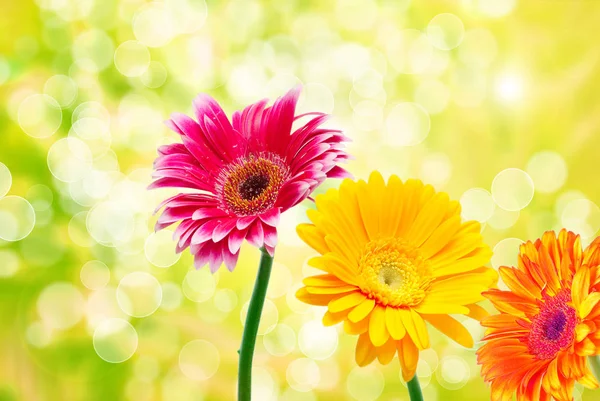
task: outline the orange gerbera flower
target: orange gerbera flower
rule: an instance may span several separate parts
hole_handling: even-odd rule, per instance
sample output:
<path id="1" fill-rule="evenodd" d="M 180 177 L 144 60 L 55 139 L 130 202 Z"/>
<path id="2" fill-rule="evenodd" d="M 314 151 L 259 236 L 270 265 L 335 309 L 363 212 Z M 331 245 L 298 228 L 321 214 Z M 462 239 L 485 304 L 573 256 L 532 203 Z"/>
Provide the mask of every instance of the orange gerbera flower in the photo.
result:
<path id="1" fill-rule="evenodd" d="M 552 231 L 544 233 L 541 239 L 521 245 L 517 267 L 500 267 L 500 276 L 511 291 L 494 289 L 483 293 L 501 313 L 483 318 L 482 325 L 488 328 L 484 339 L 485 343 L 478 351 L 478 363 L 482 365 L 482 374 L 485 380 L 491 382 L 491 400 L 511 400 L 515 392 L 518 400 L 528 401 L 549 400 L 553 397 L 559 401 L 571 401 L 575 380 L 591 389 L 599 386 L 587 365 L 587 356 L 600 354 L 600 238 L 597 238 L 583 253 L 579 236 L 563 229 L 558 236 Z"/>

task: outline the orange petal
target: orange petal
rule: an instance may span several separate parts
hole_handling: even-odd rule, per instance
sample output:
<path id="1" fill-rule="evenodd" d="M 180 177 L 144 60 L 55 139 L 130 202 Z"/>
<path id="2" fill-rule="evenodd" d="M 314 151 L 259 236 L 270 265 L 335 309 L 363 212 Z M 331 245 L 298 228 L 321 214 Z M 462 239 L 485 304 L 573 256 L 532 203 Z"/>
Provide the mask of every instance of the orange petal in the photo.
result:
<path id="1" fill-rule="evenodd" d="M 362 367 L 366 366 L 372 362 L 373 362 L 376 357 L 376 351 L 369 339 L 367 332 L 359 336 L 356 347 L 355 355 L 355 359 L 357 364 Z"/>
<path id="2" fill-rule="evenodd" d="M 447 315 L 426 315 L 425 319 L 441 332 L 459 344 L 467 348 L 472 348 L 474 344 L 472 336 L 466 328 L 460 323 L 458 321 Z"/>
<path id="3" fill-rule="evenodd" d="M 407 382 L 412 379 L 416 371 L 418 360 L 419 355 L 419 351 L 409 336 L 405 336 L 402 340 L 397 342 L 398 353 L 402 372 L 403 379 Z"/>
<path id="4" fill-rule="evenodd" d="M 397 352 L 396 341 L 390 337 L 386 343 L 382 346 L 376 349 L 378 359 L 381 364 L 386 365 L 390 363 Z"/>

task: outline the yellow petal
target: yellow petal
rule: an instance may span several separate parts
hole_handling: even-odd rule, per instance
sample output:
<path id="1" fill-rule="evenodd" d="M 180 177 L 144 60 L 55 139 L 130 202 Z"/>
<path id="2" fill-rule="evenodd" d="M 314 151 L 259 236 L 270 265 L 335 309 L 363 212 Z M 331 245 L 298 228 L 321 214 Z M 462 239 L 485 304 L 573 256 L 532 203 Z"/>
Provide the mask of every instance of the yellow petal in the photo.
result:
<path id="1" fill-rule="evenodd" d="M 389 338 L 390 335 L 386 328 L 385 307 L 377 305 L 373 310 L 370 316 L 369 333 L 371 341 L 375 347 L 379 347 L 385 344 Z"/>
<path id="2" fill-rule="evenodd" d="M 327 310 L 322 319 L 322 322 L 324 326 L 332 326 L 344 321 L 347 315 L 348 314 L 344 311 L 337 313 L 332 313 L 328 311 Z"/>
<path id="3" fill-rule="evenodd" d="M 307 286 L 315 286 L 322 287 L 339 286 L 346 284 L 335 276 L 330 274 L 321 274 L 323 275 L 310 276 L 303 279 L 303 284 Z"/>
<path id="4" fill-rule="evenodd" d="M 433 277 L 439 277 L 459 274 L 469 272 L 487 264 L 491 260 L 492 252 L 488 247 L 482 247 L 474 255 L 456 260 L 442 266 L 436 264 L 433 268 Z"/>
<path id="5" fill-rule="evenodd" d="M 429 347 L 429 337 L 427 329 L 425 322 L 421 316 L 413 309 L 411 309 L 411 314 L 415 327 L 418 336 L 420 340 L 421 349 L 425 349 Z M 415 342 L 416 345 L 419 346 L 419 344 Z"/>
<path id="6" fill-rule="evenodd" d="M 432 268 L 435 269 L 443 267 L 467 255 L 482 245 L 483 241 L 481 234 L 479 232 L 475 233 L 462 234 L 460 230 L 459 230 L 451 241 L 431 258 Z"/>
<path id="7" fill-rule="evenodd" d="M 358 203 L 364 225 L 368 235 L 371 240 L 377 238 L 380 234 L 379 219 L 381 199 L 383 198 L 385 190 L 385 183 L 380 173 L 374 170 L 369 179 L 369 182 L 359 181 L 357 195 Z"/>
<path id="8" fill-rule="evenodd" d="M 591 389 L 595 389 L 599 387 L 600 385 L 588 367 L 586 366 L 585 372 L 584 376 L 578 379 L 579 382 L 586 387 Z"/>
<path id="9" fill-rule="evenodd" d="M 414 221 L 419 210 L 420 200 L 423 189 L 423 184 L 420 180 L 410 179 L 405 182 L 403 192 L 403 203 L 402 216 L 400 221 L 401 223 L 398 227 L 395 236 L 400 237 L 404 237 L 412 225 L 413 221 Z"/>
<path id="10" fill-rule="evenodd" d="M 403 309 L 401 308 L 399 309 L 402 322 L 408 334 L 411 338 L 415 345 L 420 349 L 426 349 L 429 345 L 429 337 L 427 331 L 426 326 L 423 320 L 419 314 L 410 309 Z"/>
<path id="11" fill-rule="evenodd" d="M 582 301 L 578 311 L 579 311 L 580 318 L 586 318 L 597 304 L 600 300 L 600 292 L 594 292 L 590 294 Z"/>
<path id="12" fill-rule="evenodd" d="M 335 253 L 329 253 L 324 256 L 319 258 L 312 258 L 308 263 L 314 266 L 313 261 L 317 260 L 320 266 L 322 266 L 324 270 L 336 276 L 343 281 L 349 284 L 357 286 L 359 283 L 357 279 L 358 277 L 355 267 L 351 265 L 347 262 L 341 259 Z"/>
<path id="13" fill-rule="evenodd" d="M 441 332 L 461 345 L 467 348 L 473 348 L 473 338 L 467 329 L 457 321 L 448 315 L 426 315 L 425 319 Z"/>
<path id="14" fill-rule="evenodd" d="M 418 247 L 424 243 L 441 223 L 445 215 L 449 201 L 449 196 L 445 193 L 441 192 L 434 195 L 433 198 L 428 201 L 420 211 L 408 232 L 407 236 L 414 245 Z"/>
<path id="15" fill-rule="evenodd" d="M 357 364 L 362 367 L 366 366 L 372 362 L 373 362 L 376 357 L 376 352 L 375 347 L 371 344 L 367 333 L 360 335 L 356 346 L 355 359 Z"/>
<path id="16" fill-rule="evenodd" d="M 361 233 L 360 226 L 362 226 L 362 221 L 359 226 L 354 222 L 349 221 L 340 204 L 340 200 L 323 202 L 318 206 L 323 209 L 323 217 L 319 222 L 318 226 L 326 235 L 325 241 L 332 252 L 336 250 L 328 243 L 327 238 L 334 239 L 338 245 L 351 260 L 357 260 L 360 256 L 360 252 L 366 242 Z"/>
<path id="17" fill-rule="evenodd" d="M 434 281 L 431 285 L 425 300 L 429 303 L 435 303 L 439 304 L 444 303 L 463 305 L 476 303 L 483 300 L 482 292 L 489 289 L 490 277 L 485 274 L 477 274 L 469 273 Z"/>
<path id="18" fill-rule="evenodd" d="M 591 327 L 584 323 L 582 324 L 578 324 L 575 329 L 575 336 L 576 342 L 580 342 L 592 331 Z"/>
<path id="19" fill-rule="evenodd" d="M 404 185 L 398 176 L 392 175 L 388 181 L 382 202 L 383 205 L 393 205 L 393 207 L 381 210 L 379 222 L 380 228 L 380 235 L 385 238 L 394 236 L 397 230 L 399 225 L 403 224 L 401 220 L 402 216 L 402 211 L 404 203 L 403 194 Z"/>
<path id="20" fill-rule="evenodd" d="M 449 218 L 437 227 L 431 235 L 420 248 L 423 258 L 428 259 L 439 251 L 445 246 L 458 230 L 460 227 L 461 219 L 460 215 L 456 215 Z"/>
<path id="21" fill-rule="evenodd" d="M 321 254 L 329 253 L 329 249 L 324 240 L 324 236 L 320 230 L 312 224 L 304 223 L 297 226 L 296 231 L 300 238 L 307 244 Z"/>
<path id="22" fill-rule="evenodd" d="M 340 202 L 339 209 L 343 210 L 348 221 L 352 228 L 354 235 L 365 245 L 369 240 L 360 211 L 357 196 L 358 184 L 350 179 L 345 179 L 340 186 L 339 191 L 340 191 L 339 202 Z"/>
<path id="23" fill-rule="evenodd" d="M 387 307 L 386 310 L 386 325 L 391 337 L 395 340 L 400 340 L 406 335 L 406 331 L 401 318 L 400 313 L 397 308 Z"/>
<path id="24" fill-rule="evenodd" d="M 367 298 L 359 291 L 357 291 L 352 293 L 345 295 L 330 302 L 328 306 L 328 310 L 333 313 L 334 313 L 349 309 L 359 304 Z"/>
<path id="25" fill-rule="evenodd" d="M 370 314 L 373 309 L 375 305 L 375 301 L 372 299 L 366 299 L 355 307 L 352 310 L 348 315 L 348 319 L 353 322 L 358 322 L 362 320 Z"/>
<path id="26" fill-rule="evenodd" d="M 572 300 L 574 305 L 578 310 L 585 296 L 589 294 L 590 280 L 589 268 L 585 266 L 580 267 L 575 274 L 573 279 L 571 293 L 572 291 Z"/>
<path id="27" fill-rule="evenodd" d="M 306 288 L 302 287 L 296 293 L 296 297 L 301 301 L 311 305 L 322 306 L 327 306 L 334 297 L 335 296 L 331 295 L 311 294 L 307 292 Z"/>
<path id="28" fill-rule="evenodd" d="M 355 266 L 358 266 L 360 259 L 360 254 L 357 249 L 339 236 L 331 235 L 328 234 L 325 238 L 326 245 L 331 249 L 331 253 L 326 254 L 330 256 L 335 255 L 337 259 L 339 259 L 343 265 L 347 267 L 351 271 L 357 272 Z"/>
<path id="29" fill-rule="evenodd" d="M 577 355 L 582 356 L 590 356 L 595 354 L 596 352 L 596 347 L 594 343 L 588 338 L 586 338 L 581 342 L 575 344 L 575 351 Z"/>
<path id="30" fill-rule="evenodd" d="M 368 332 L 369 324 L 369 319 L 368 317 L 356 323 L 350 321 L 349 319 L 344 320 L 344 330 L 347 334 L 354 335 L 359 335 Z"/>
<path id="31" fill-rule="evenodd" d="M 309 293 L 314 294 L 332 294 L 336 295 L 343 294 L 354 291 L 358 288 L 352 285 L 342 285 L 344 286 L 330 287 L 319 287 L 307 286 L 306 288 Z"/>
<path id="32" fill-rule="evenodd" d="M 436 302 L 432 302 L 426 297 L 420 304 L 414 307 L 417 312 L 421 314 L 469 314 L 469 310 L 466 306 L 461 305 L 446 303 Z"/>
<path id="33" fill-rule="evenodd" d="M 480 321 L 484 319 L 485 317 L 489 316 L 489 313 L 482 307 L 476 304 L 472 304 L 470 305 L 466 305 L 469 310 L 468 316 L 475 320 Z"/>

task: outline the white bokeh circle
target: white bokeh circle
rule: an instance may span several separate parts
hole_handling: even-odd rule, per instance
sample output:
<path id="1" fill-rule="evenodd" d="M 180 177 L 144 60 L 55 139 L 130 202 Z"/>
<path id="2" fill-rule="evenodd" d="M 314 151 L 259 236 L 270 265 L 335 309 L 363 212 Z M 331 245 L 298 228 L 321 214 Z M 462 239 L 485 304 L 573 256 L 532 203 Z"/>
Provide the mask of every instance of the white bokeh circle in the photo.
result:
<path id="1" fill-rule="evenodd" d="M 128 315 L 134 317 L 145 317 L 150 315 L 156 311 L 160 305 L 162 300 L 162 288 L 158 280 L 152 274 L 145 272 L 132 272 L 123 277 L 118 285 L 116 294 L 118 303 L 122 310 Z"/>
<path id="2" fill-rule="evenodd" d="M 179 368 L 184 375 L 190 379 L 197 381 L 202 381 L 210 379 L 215 374 L 219 367 L 220 363 L 220 355 L 218 349 L 211 343 L 205 340 L 198 339 L 190 342 L 184 345 L 179 354 Z"/>
<path id="3" fill-rule="evenodd" d="M 26 199 L 16 196 L 8 196 L 0 198 L 0 239 L 13 242 L 21 240 L 29 235 L 32 231 L 35 225 L 36 219 L 35 211 L 31 205 Z"/>
<path id="4" fill-rule="evenodd" d="M 508 168 L 498 173 L 493 180 L 491 190 L 492 196 L 496 204 L 503 209 L 510 211 L 517 211 L 526 207 L 532 200 L 534 193 L 534 183 L 530 176 L 525 171 L 514 168 Z"/>
<path id="5" fill-rule="evenodd" d="M 109 318 L 98 324 L 94 331 L 93 338 L 93 346 L 98 356 L 107 362 L 112 363 L 121 363 L 131 358 L 137 349 L 138 345 L 138 336 L 136 330 L 130 323 L 123 319 L 117 318 Z"/>

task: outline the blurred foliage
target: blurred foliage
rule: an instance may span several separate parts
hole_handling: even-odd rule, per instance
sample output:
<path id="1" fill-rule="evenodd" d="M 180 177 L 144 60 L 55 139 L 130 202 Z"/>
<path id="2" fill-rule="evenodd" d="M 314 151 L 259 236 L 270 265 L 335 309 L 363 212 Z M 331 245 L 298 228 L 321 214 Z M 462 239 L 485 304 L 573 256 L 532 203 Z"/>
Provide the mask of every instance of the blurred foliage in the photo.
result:
<path id="1" fill-rule="evenodd" d="M 519 240 L 538 238 L 545 230 L 566 226 L 580 233 L 588 244 L 600 227 L 600 185 L 595 178 L 600 122 L 597 29 L 600 9 L 595 1 L 439 0 L 420 2 L 407 0 L 269 1 L 166 0 L 150 3 L 140 0 L 5 0 L 0 15 L 0 163 L 0 245 L 0 400 L 86 401 L 101 400 L 230 400 L 235 394 L 237 351 L 242 329 L 240 314 L 250 295 L 258 257 L 256 249 L 244 248 L 236 272 L 211 275 L 194 271 L 187 251 L 178 260 L 167 237 L 152 234 L 154 207 L 172 191 L 146 191 L 157 146 L 178 139 L 161 124 L 171 112 L 190 112 L 193 96 L 204 91 L 218 99 L 228 113 L 264 97 L 275 98 L 300 81 L 305 85 L 299 108 L 333 113 L 333 123 L 352 137 L 350 171 L 363 179 L 373 168 L 405 178 L 419 177 L 462 201 L 464 217 L 483 221 L 485 241 L 497 249 L 492 266 L 514 263 Z M 272 288 L 256 355 L 254 400 L 408 400 L 396 362 L 356 369 L 353 354 L 355 338 L 317 324 L 324 311 L 299 304 L 292 296 L 303 276 L 312 272 L 305 262 L 312 254 L 295 236 L 295 225 L 303 220 L 308 201 L 283 218 Z M 489 400 L 489 391 L 479 376 L 473 353 L 434 333 L 419 371 L 427 400 Z M 577 386 L 575 399 L 592 400 L 599 396 Z M 519 169 L 514 176 L 492 182 L 505 169 Z M 123 285 L 123 277 L 142 277 L 139 285 Z M 482 329 L 471 323 L 471 333 L 480 338 Z M 332 180 L 318 191 L 339 184 Z"/>

